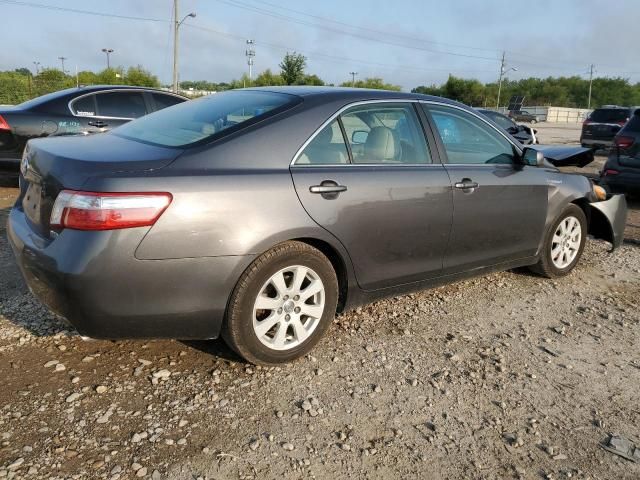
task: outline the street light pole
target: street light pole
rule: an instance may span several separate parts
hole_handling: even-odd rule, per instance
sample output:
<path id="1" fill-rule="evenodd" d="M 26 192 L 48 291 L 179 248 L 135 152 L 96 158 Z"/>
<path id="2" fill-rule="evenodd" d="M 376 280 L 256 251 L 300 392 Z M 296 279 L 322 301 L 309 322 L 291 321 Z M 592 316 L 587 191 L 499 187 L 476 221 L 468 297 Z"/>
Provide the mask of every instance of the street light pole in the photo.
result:
<path id="1" fill-rule="evenodd" d="M 103 48 L 102 51 L 103 52 L 106 54 L 107 62 L 107 69 L 110 69 L 110 54 L 114 52 L 114 50 L 109 48 Z"/>
<path id="2" fill-rule="evenodd" d="M 349 73 L 352 77 L 352 87 L 355 87 L 355 78 L 357 74 L 358 76 L 358 72 L 353 71 Z"/>
<path id="3" fill-rule="evenodd" d="M 255 43 L 255 41 L 251 39 L 250 39 L 246 41 L 247 45 L 247 49 L 245 53 L 245 54 L 247 58 L 247 62 L 249 69 L 249 78 L 250 84 L 252 81 L 252 70 L 254 63 L 255 51 L 253 47 Z"/>
<path id="4" fill-rule="evenodd" d="M 182 20 L 178 21 L 178 8 L 179 0 L 174 0 L 174 47 L 173 70 L 173 90 L 176 94 L 178 91 L 178 62 L 179 40 L 179 28 L 185 20 L 189 17 L 195 18 L 196 14 L 192 12 L 185 16 Z"/>
<path id="5" fill-rule="evenodd" d="M 68 57 L 61 56 L 57 58 L 62 61 L 61 62 L 62 70 L 63 74 L 65 73 L 64 62 L 64 61 L 68 59 Z"/>
<path id="6" fill-rule="evenodd" d="M 42 62 L 37 61 L 33 61 L 33 63 L 35 66 L 36 71 L 36 75 L 40 74 L 39 73 L 39 67 L 41 63 Z"/>
<path id="7" fill-rule="evenodd" d="M 517 71 L 517 68 L 513 67 L 506 69 L 505 58 L 505 52 L 503 52 L 501 62 L 499 81 L 499 88 L 497 98 L 496 109 L 499 109 L 502 83 L 504 75 L 510 71 Z"/>

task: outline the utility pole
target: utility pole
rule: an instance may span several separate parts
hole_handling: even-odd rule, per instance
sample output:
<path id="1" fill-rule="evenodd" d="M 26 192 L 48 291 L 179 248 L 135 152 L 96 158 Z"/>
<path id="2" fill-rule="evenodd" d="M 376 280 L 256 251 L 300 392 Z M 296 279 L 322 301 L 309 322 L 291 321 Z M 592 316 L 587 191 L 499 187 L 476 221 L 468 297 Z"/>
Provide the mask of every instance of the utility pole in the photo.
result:
<path id="1" fill-rule="evenodd" d="M 247 62 L 249 69 L 249 80 L 251 84 L 252 78 L 252 68 L 254 64 L 255 51 L 253 47 L 255 43 L 255 41 L 251 39 L 250 39 L 246 41 L 247 45 L 247 50 L 246 48 L 245 54 L 247 58 Z"/>
<path id="2" fill-rule="evenodd" d="M 114 50 L 109 48 L 103 48 L 102 51 L 103 52 L 106 54 L 107 62 L 107 69 L 110 69 L 110 54 L 114 52 Z"/>
<path id="3" fill-rule="evenodd" d="M 513 67 L 506 69 L 505 56 L 505 52 L 503 51 L 501 62 L 499 80 L 499 88 L 497 98 L 496 109 L 499 109 L 500 103 L 501 89 L 504 75 L 510 71 L 517 71 L 517 68 Z"/>
<path id="4" fill-rule="evenodd" d="M 189 17 L 196 18 L 196 13 L 192 12 L 188 14 L 179 21 L 178 22 L 179 14 L 178 10 L 179 4 L 179 0 L 174 0 L 174 42 L 173 75 L 173 92 L 178 93 L 178 62 L 179 40 L 179 28 L 185 20 Z"/>
<path id="5" fill-rule="evenodd" d="M 179 2 L 178 0 L 174 0 L 174 41 L 173 64 L 173 92 L 178 93 L 178 31 L 179 27 L 178 18 L 178 6 Z"/>
<path id="6" fill-rule="evenodd" d="M 62 70 L 63 74 L 65 73 L 64 62 L 64 61 L 68 59 L 68 57 L 61 56 L 57 58 L 62 61 L 61 62 Z"/>
<path id="7" fill-rule="evenodd" d="M 353 72 L 349 72 L 352 77 L 352 87 L 355 87 L 355 78 L 358 74 L 358 72 L 352 71 Z"/>
<path id="8" fill-rule="evenodd" d="M 590 74 L 589 83 L 588 102 L 588 109 L 590 109 L 592 93 L 592 86 L 594 70 L 594 66 L 595 65 L 591 64 L 589 74 Z"/>
<path id="9" fill-rule="evenodd" d="M 42 62 L 37 61 L 33 61 L 33 63 L 35 66 L 36 71 L 36 75 L 40 74 L 39 73 L 39 67 L 41 63 Z"/>

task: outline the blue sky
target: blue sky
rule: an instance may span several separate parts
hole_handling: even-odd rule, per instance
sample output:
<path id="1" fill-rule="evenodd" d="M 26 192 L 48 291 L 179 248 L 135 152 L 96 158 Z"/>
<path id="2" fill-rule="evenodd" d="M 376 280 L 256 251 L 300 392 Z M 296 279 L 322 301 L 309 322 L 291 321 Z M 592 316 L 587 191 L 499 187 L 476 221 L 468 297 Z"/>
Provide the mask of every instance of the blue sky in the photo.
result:
<path id="1" fill-rule="evenodd" d="M 590 63 L 595 63 L 597 75 L 628 77 L 635 81 L 640 80 L 640 51 L 637 47 L 637 22 L 640 17 L 640 1 L 564 0 L 511 1 L 501 0 L 395 0 L 328 0 L 311 2 L 299 0 L 180 0 L 181 14 L 196 12 L 197 18 L 187 20 L 181 31 L 180 79 L 185 80 L 205 79 L 218 82 L 240 77 L 247 70 L 244 39 L 251 38 L 256 42 L 255 70 L 278 69 L 278 63 L 287 50 L 301 52 L 308 57 L 308 73 L 316 73 L 327 82 L 338 83 L 349 80 L 351 71 L 357 71 L 359 77 L 379 76 L 408 90 L 417 85 L 443 82 L 449 73 L 493 82 L 498 75 L 500 54 L 506 49 L 508 65 L 519 69 L 508 76 L 514 79 L 531 76 L 586 75 Z M 34 68 L 33 61 L 39 61 L 44 66 L 59 66 L 58 56 L 67 56 L 66 69 L 102 69 L 106 62 L 102 47 L 113 48 L 112 64 L 126 66 L 141 64 L 159 76 L 162 82 L 170 82 L 172 63 L 171 19 L 173 0 L 23 0 L 0 0 L 2 54 L 0 58 L 0 69 Z M 163 21 L 147 21 L 89 15 L 27 6 L 23 3 L 45 5 L 127 16 L 144 17 Z"/>

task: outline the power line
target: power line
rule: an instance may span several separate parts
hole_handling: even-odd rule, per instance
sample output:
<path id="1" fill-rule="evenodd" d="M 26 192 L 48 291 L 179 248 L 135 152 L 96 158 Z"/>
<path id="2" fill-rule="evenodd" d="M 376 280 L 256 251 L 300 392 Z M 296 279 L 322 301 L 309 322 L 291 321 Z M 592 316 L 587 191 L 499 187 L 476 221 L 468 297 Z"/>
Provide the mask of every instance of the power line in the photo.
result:
<path id="1" fill-rule="evenodd" d="M 483 60 L 487 61 L 496 62 L 498 58 L 492 57 L 487 57 L 447 51 L 436 50 L 429 48 L 416 45 L 409 45 L 373 37 L 326 26 L 320 25 L 302 20 L 292 17 L 242 3 L 235 0 L 218 0 L 218 2 L 231 6 L 267 16 L 299 24 L 323 29 L 331 32 L 354 37 L 366 40 L 398 47 L 412 49 L 431 53 Z"/>
<path id="2" fill-rule="evenodd" d="M 72 8 L 55 6 L 15 0 L 0 0 L 0 3 L 10 4 L 50 10 L 62 11 L 97 16 L 133 20 L 156 22 L 166 23 L 168 21 L 164 19 L 145 17 L 124 15 L 114 14 L 84 10 Z"/>

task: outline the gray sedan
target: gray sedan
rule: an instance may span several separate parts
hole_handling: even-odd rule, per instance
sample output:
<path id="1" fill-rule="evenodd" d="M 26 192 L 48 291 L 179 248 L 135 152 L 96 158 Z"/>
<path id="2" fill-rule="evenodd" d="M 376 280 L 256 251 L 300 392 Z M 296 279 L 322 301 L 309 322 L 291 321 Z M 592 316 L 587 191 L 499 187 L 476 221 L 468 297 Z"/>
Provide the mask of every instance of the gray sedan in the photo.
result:
<path id="1" fill-rule="evenodd" d="M 527 266 L 547 278 L 567 275 L 579 261 L 588 233 L 619 246 L 627 210 L 622 196 L 610 196 L 583 176 L 563 174 L 546 161 L 542 153 L 526 149 L 491 121 L 463 105 L 440 98 L 404 93 L 352 89 L 291 87 L 232 91 L 175 106 L 134 121 L 101 136 L 33 140 L 28 143 L 21 165 L 20 195 L 9 217 L 8 234 L 22 272 L 34 293 L 85 335 L 102 338 L 163 337 L 189 339 L 222 338 L 247 361 L 275 365 L 304 355 L 319 341 L 337 313 L 378 298 L 433 286 L 492 271 Z"/>

